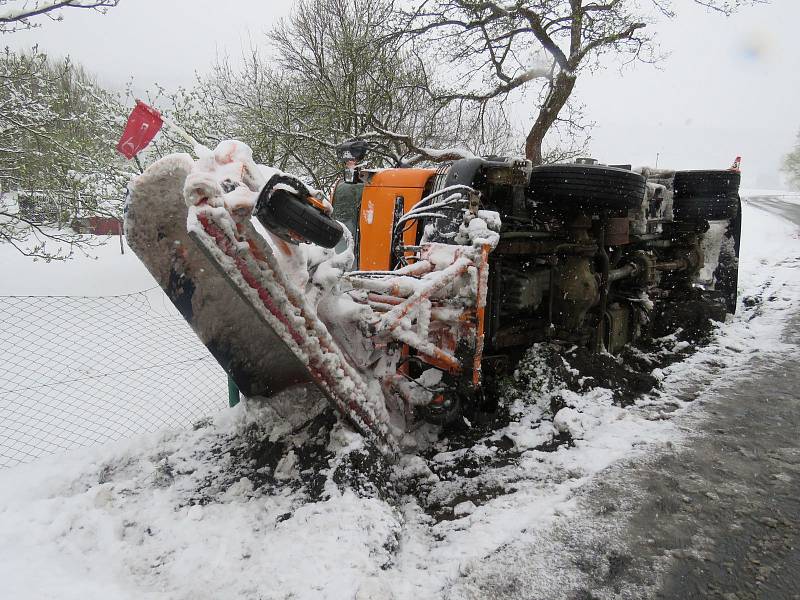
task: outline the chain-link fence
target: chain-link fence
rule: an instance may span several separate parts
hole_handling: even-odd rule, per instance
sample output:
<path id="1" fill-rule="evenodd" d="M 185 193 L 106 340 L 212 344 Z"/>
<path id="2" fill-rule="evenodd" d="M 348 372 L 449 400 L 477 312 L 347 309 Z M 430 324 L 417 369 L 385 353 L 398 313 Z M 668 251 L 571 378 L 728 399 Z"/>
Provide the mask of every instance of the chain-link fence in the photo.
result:
<path id="1" fill-rule="evenodd" d="M 226 375 L 158 287 L 135 294 L 102 297 L 0 296 L 0 469 L 63 450 L 115 440 L 166 427 L 183 427 L 228 405 Z"/>

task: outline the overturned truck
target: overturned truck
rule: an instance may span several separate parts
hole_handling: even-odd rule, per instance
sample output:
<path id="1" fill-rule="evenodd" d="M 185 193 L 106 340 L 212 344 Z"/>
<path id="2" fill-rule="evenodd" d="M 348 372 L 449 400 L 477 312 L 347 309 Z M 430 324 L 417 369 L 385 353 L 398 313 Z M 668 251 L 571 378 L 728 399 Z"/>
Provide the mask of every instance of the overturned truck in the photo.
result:
<path id="1" fill-rule="evenodd" d="M 613 354 L 648 334 L 652 311 L 661 302 L 693 297 L 700 290 L 730 312 L 735 312 L 740 225 L 739 171 L 659 171 L 589 164 L 561 164 L 533 167 L 525 160 L 510 158 L 469 158 L 434 168 L 397 168 L 359 171 L 353 166 L 364 152 L 358 145 L 343 148 L 351 166 L 332 194 L 332 203 L 294 177 L 255 163 L 248 146 L 231 140 L 194 158 L 181 153 L 158 160 L 130 183 L 125 223 L 128 242 L 203 342 L 247 398 L 292 405 L 294 400 L 323 395 L 342 416 L 386 454 L 399 452 L 405 432 L 422 420 L 441 424 L 459 417 L 466 408 L 492 405 L 492 383 L 532 342 L 553 340 Z"/>

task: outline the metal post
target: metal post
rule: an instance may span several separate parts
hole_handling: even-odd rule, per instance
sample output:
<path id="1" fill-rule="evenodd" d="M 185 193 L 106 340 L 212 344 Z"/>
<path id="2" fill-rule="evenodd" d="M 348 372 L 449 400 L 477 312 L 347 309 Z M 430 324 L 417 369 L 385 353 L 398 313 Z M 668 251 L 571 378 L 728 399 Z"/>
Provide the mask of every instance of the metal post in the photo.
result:
<path id="1" fill-rule="evenodd" d="M 232 407 L 236 406 L 240 400 L 240 393 L 238 388 L 236 384 L 229 374 L 228 376 L 228 392 L 229 406 Z"/>

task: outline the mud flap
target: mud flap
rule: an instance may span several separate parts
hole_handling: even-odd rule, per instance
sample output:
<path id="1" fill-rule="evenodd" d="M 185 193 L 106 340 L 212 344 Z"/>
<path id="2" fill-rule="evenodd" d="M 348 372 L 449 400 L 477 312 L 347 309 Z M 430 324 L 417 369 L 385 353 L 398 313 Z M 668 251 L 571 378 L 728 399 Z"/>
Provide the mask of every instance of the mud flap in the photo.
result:
<path id="1" fill-rule="evenodd" d="M 130 186 L 130 195 L 126 206 L 125 229 L 128 243 L 209 351 L 247 397 L 268 397 L 296 387 L 302 388 L 303 393 L 321 395 L 307 368 L 287 347 L 281 338 L 255 315 L 253 309 L 227 281 L 219 276 L 218 266 L 190 238 L 186 230 L 187 208 L 183 194 L 184 181 L 195 164 L 188 154 L 167 157 L 135 179 Z"/>

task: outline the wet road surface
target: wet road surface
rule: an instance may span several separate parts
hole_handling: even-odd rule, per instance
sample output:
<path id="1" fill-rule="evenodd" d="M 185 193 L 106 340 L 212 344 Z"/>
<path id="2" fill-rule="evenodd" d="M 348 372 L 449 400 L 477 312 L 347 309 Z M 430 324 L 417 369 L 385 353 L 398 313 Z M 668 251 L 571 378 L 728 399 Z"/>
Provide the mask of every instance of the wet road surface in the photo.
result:
<path id="1" fill-rule="evenodd" d="M 754 364 L 752 377 L 721 393 L 719 399 L 707 406 L 708 418 L 704 424 L 707 434 L 691 441 L 690 449 L 662 455 L 648 466 L 648 475 L 640 478 L 639 484 L 647 491 L 647 499 L 633 516 L 628 533 L 632 542 L 631 555 L 656 557 L 664 553 L 671 554 L 673 560 L 660 588 L 652 596 L 656 598 L 800 599 L 800 403 L 798 388 L 800 357 L 796 354 L 777 364 Z M 793 341 L 800 344 L 800 323 L 800 319 L 792 324 Z"/>

